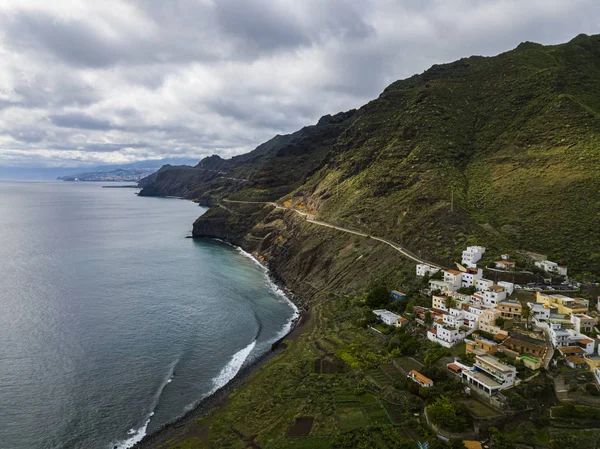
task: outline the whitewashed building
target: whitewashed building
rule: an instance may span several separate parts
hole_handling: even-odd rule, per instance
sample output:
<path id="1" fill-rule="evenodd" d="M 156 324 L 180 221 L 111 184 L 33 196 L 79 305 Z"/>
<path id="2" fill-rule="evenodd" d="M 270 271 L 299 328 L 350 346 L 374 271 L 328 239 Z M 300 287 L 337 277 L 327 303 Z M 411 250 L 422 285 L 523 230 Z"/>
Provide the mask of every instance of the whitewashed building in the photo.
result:
<path id="1" fill-rule="evenodd" d="M 444 281 L 442 280 L 430 280 L 429 282 L 429 286 L 430 292 L 439 291 L 443 293 L 448 292 L 456 291 L 458 288 L 452 284 Z"/>
<path id="2" fill-rule="evenodd" d="M 470 246 L 462 252 L 462 257 L 461 261 L 464 266 L 471 268 L 476 268 L 476 264 L 482 257 L 485 251 L 485 248 L 480 246 Z"/>
<path id="3" fill-rule="evenodd" d="M 550 319 L 550 313 L 551 311 L 549 306 L 545 304 L 529 302 L 528 305 L 532 312 L 532 316 L 533 320 L 537 322 L 539 321 L 544 322 Z"/>
<path id="4" fill-rule="evenodd" d="M 478 291 L 483 292 L 489 290 L 490 287 L 494 285 L 494 281 L 487 279 L 482 279 L 477 279 L 475 283 L 476 289 Z"/>
<path id="5" fill-rule="evenodd" d="M 440 269 L 427 264 L 418 264 L 416 267 L 416 275 L 420 277 L 424 276 L 427 274 L 431 275 L 440 271 Z"/>
<path id="6" fill-rule="evenodd" d="M 513 294 L 514 290 L 514 283 L 503 281 L 501 281 L 497 283 L 497 285 L 503 287 L 505 292 L 507 293 L 507 296 L 509 296 Z"/>
<path id="7" fill-rule="evenodd" d="M 434 329 L 430 329 L 427 333 L 428 339 L 441 345 L 448 348 L 452 347 L 462 342 L 466 335 L 464 332 L 457 328 L 437 323 Z"/>
<path id="8" fill-rule="evenodd" d="M 556 263 L 548 260 L 543 260 L 541 261 L 537 261 L 533 264 L 548 273 L 555 273 L 562 276 L 567 276 L 567 266 L 560 266 Z"/>
<path id="9" fill-rule="evenodd" d="M 390 311 L 383 309 L 372 310 L 373 312 L 380 320 L 386 324 L 398 327 L 401 327 L 401 321 L 402 317 Z"/>
<path id="10" fill-rule="evenodd" d="M 454 291 L 455 291 L 462 286 L 462 279 L 463 273 L 457 270 L 444 270 L 444 282 L 451 284 L 454 288 L 453 292 Z"/>
<path id="11" fill-rule="evenodd" d="M 468 268 L 467 271 L 462 273 L 462 279 L 461 281 L 462 287 L 467 287 L 476 286 L 476 281 L 483 278 L 483 269 L 478 269 Z"/>
<path id="12" fill-rule="evenodd" d="M 517 380 L 516 373 L 516 367 L 506 364 L 489 354 L 484 354 L 475 356 L 475 364 L 469 369 L 462 369 L 461 374 L 463 381 L 471 386 L 475 389 L 484 393 L 487 395 L 491 395 L 496 392 L 514 386 Z"/>

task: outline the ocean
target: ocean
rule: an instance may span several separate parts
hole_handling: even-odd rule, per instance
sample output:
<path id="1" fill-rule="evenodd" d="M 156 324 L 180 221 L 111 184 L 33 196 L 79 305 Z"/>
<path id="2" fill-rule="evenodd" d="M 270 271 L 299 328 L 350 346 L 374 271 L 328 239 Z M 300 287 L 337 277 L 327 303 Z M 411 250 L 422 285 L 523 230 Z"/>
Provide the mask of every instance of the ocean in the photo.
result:
<path id="1" fill-rule="evenodd" d="M 127 449 L 147 434 L 178 417 L 233 378 L 241 368 L 264 353 L 288 331 L 298 311 L 271 282 L 265 269 L 242 250 L 212 239 L 189 239 L 193 221 L 205 211 L 192 202 L 174 199 L 137 197 L 133 188 L 103 188 L 99 183 L 48 182 L 0 182 L 0 446 L 5 449 L 52 449 L 56 448 Z"/>

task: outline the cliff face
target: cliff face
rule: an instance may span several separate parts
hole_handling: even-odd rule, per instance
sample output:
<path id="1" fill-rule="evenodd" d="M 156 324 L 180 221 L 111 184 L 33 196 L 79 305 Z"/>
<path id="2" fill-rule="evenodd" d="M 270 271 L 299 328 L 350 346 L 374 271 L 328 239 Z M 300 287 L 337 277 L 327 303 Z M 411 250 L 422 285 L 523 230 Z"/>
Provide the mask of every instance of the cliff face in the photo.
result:
<path id="1" fill-rule="evenodd" d="M 360 291 L 365 288 L 365 284 L 382 280 L 395 284 L 402 281 L 409 272 L 414 272 L 414 265 L 390 247 L 369 238 L 356 236 L 316 225 L 294 212 L 267 206 L 235 204 L 227 209 L 216 207 L 209 210 L 194 223 L 193 236 L 198 237 L 210 237 L 224 239 L 262 257 L 268 265 L 273 276 L 283 282 L 304 301 L 308 302 L 318 294 L 334 293 L 340 295 Z"/>
<path id="2" fill-rule="evenodd" d="M 292 201 L 323 220 L 394 240 L 432 260 L 449 263 L 466 244 L 482 244 L 494 251 L 530 250 L 547 254 L 550 258 L 581 271 L 600 272 L 600 235 L 597 231 L 600 209 L 597 192 L 600 188 L 600 36 L 581 36 L 563 45 L 545 47 L 534 43 L 522 44 L 514 50 L 492 58 L 474 57 L 433 67 L 422 74 L 391 84 L 379 97 L 358 110 L 321 119 L 318 124 L 287 136 L 278 136 L 250 153 L 225 161 L 217 157 L 203 160 L 197 167 L 163 171 L 144 187 L 142 194 L 174 195 L 222 205 L 230 209 L 212 210 L 195 223 L 196 235 L 219 233 L 245 247 L 258 250 L 285 267 L 287 257 L 295 261 L 294 269 L 301 269 L 311 256 L 302 250 L 317 244 L 316 236 L 299 217 L 270 219 L 283 211 L 261 212 L 245 218 L 221 199 Z M 313 251 L 336 267 L 340 249 L 329 245 L 348 243 L 350 237 L 327 235 Z M 329 280 L 327 267 L 316 264 Z"/>

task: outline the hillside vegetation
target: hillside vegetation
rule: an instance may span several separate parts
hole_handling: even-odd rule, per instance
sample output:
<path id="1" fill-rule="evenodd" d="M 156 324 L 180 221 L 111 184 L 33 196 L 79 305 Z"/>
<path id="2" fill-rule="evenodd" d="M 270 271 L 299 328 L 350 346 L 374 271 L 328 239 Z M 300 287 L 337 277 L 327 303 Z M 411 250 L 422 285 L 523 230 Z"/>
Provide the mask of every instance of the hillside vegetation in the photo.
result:
<path id="1" fill-rule="evenodd" d="M 528 42 L 496 57 L 471 57 L 449 64 L 434 66 L 422 74 L 391 84 L 379 97 L 358 110 L 322 118 L 318 124 L 286 136 L 277 136 L 250 153 L 226 161 L 214 155 L 194 167 L 164 169 L 143 182 L 143 195 L 181 195 L 211 205 L 224 198 L 255 200 L 302 200 L 308 210 L 324 220 L 394 240 L 432 260 L 446 263 L 467 244 L 478 243 L 499 251 L 526 250 L 540 252 L 574 270 L 600 273 L 600 138 L 600 36 L 581 35 L 565 44 L 550 47 Z"/>

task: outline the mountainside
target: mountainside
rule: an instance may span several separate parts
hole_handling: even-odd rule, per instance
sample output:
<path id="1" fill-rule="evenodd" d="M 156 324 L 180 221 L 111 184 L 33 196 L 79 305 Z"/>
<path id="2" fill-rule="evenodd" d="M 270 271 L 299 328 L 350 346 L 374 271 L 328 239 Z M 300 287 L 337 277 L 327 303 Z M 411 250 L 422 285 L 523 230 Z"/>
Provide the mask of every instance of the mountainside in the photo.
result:
<path id="1" fill-rule="evenodd" d="M 436 65 L 422 74 L 391 84 L 379 97 L 358 110 L 322 118 L 318 124 L 286 136 L 277 136 L 248 154 L 225 160 L 213 155 L 192 168 L 166 168 L 142 182 L 142 195 L 172 195 L 195 199 L 210 206 L 225 199 L 282 201 L 293 200 L 318 219 L 396 241 L 429 259 L 446 264 L 468 244 L 478 243 L 497 251 L 538 251 L 578 271 L 600 272 L 600 196 L 600 36 L 581 35 L 566 44 L 548 47 L 528 42 L 496 57 L 470 57 L 450 64 Z M 286 211 L 259 211 L 242 217 L 229 206 L 212 209 L 194 225 L 196 235 L 232 236 L 238 243 L 270 255 L 296 225 L 275 219 Z M 278 225 L 265 234 L 265 223 L 285 223 L 285 229 Z M 317 239 L 303 244 L 319 244 Z"/>

